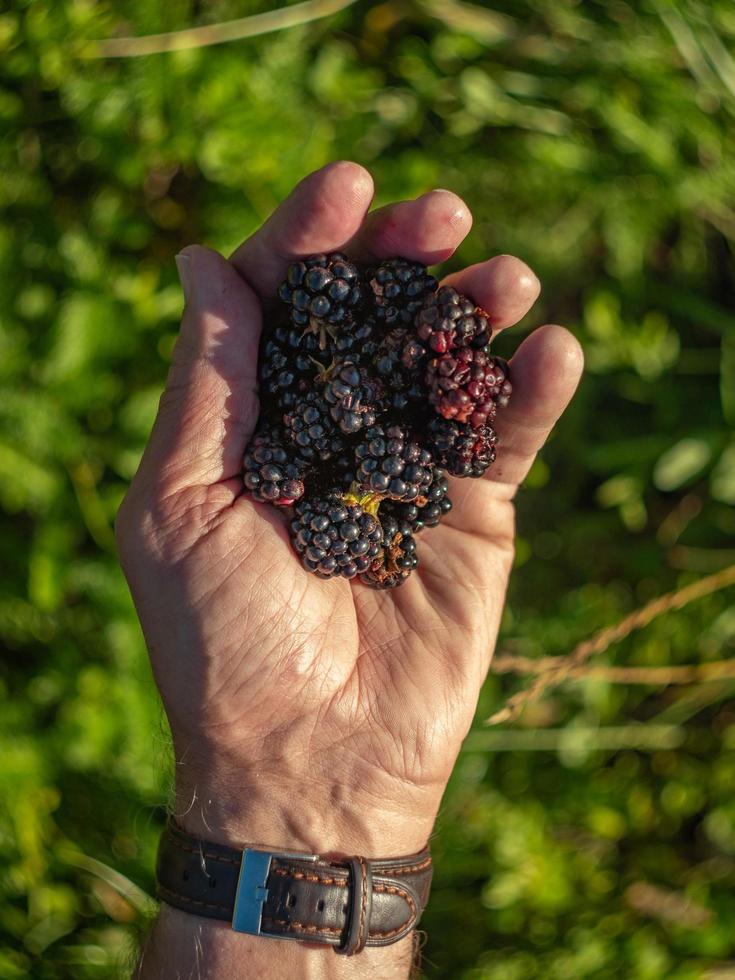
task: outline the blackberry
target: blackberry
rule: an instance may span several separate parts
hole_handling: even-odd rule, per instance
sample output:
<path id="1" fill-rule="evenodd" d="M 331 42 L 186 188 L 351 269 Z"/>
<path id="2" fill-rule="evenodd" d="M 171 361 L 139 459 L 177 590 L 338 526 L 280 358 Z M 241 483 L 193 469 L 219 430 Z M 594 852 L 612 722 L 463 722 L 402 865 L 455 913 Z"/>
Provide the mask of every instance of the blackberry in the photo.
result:
<path id="1" fill-rule="evenodd" d="M 305 462 L 293 458 L 293 453 L 287 449 L 283 435 L 276 426 L 264 425 L 257 431 L 245 452 L 243 460 L 243 481 L 245 488 L 251 492 L 255 500 L 274 504 L 278 506 L 288 506 L 304 496 L 304 478 L 307 468 Z"/>
<path id="2" fill-rule="evenodd" d="M 488 425 L 475 429 L 452 420 L 437 418 L 429 422 L 425 435 L 426 444 L 431 448 L 437 465 L 442 467 L 451 475 L 458 477 L 480 478 L 496 458 L 496 449 L 497 437 L 493 428 Z"/>
<path id="3" fill-rule="evenodd" d="M 415 325 L 417 336 L 435 353 L 442 354 L 455 348 L 470 347 L 474 349 L 483 349 L 489 342 L 492 331 L 488 315 L 468 298 L 462 295 L 451 287 L 442 286 L 436 294 L 428 298 L 416 316 Z"/>
<path id="4" fill-rule="evenodd" d="M 424 364 L 426 356 L 425 351 L 416 340 L 411 330 L 405 327 L 399 327 L 393 329 L 384 337 L 379 346 L 374 357 L 374 366 L 378 374 L 390 388 L 398 388 L 403 387 L 409 378 L 418 375 Z"/>
<path id="5" fill-rule="evenodd" d="M 291 319 L 296 326 L 320 330 L 325 325 L 345 325 L 364 303 L 365 293 L 357 267 L 340 252 L 330 254 L 317 254 L 289 265 L 286 279 L 279 288 L 278 296 L 291 307 Z"/>
<path id="6" fill-rule="evenodd" d="M 361 581 L 372 588 L 383 590 L 394 588 L 402 584 L 418 565 L 415 540 L 408 527 L 390 515 L 383 516 L 382 509 L 386 504 L 382 504 L 380 519 L 383 531 L 383 546 L 379 555 L 371 564 L 368 570 L 360 576 Z"/>
<path id="7" fill-rule="evenodd" d="M 335 492 L 321 497 L 304 499 L 295 505 L 295 516 L 291 524 L 292 540 L 306 568 L 324 578 L 339 576 L 351 578 L 367 570 L 380 552 L 384 534 L 378 518 L 357 502 Z M 374 507 L 374 501 L 366 502 L 366 507 Z"/>
<path id="8" fill-rule="evenodd" d="M 337 334 L 331 345 L 331 349 L 335 358 L 342 360 L 350 359 L 354 363 L 367 367 L 373 363 L 380 346 L 380 333 L 374 320 L 367 319 L 349 331 L 343 331 Z"/>
<path id="9" fill-rule="evenodd" d="M 368 277 L 374 300 L 374 313 L 376 318 L 390 325 L 400 323 L 411 323 L 426 297 L 437 289 L 437 280 L 428 273 L 424 265 L 401 258 L 393 258 L 384 261 L 369 273 Z"/>
<path id="10" fill-rule="evenodd" d="M 344 449 L 343 440 L 328 412 L 328 408 L 319 392 L 312 390 L 297 397 L 291 410 L 284 415 L 283 420 L 287 439 L 296 447 L 298 455 L 307 462 L 328 461 Z"/>
<path id="11" fill-rule="evenodd" d="M 292 408 L 298 395 L 311 387 L 318 371 L 326 368 L 331 357 L 331 352 L 322 350 L 319 345 L 319 339 L 315 334 L 306 333 L 289 325 L 280 325 L 266 337 L 261 347 L 259 363 L 259 376 L 261 395 L 267 401 L 273 402 L 282 412 Z"/>
<path id="12" fill-rule="evenodd" d="M 414 336 L 413 331 L 406 327 L 398 327 L 390 331 L 381 342 L 374 359 L 374 368 L 384 387 L 383 403 L 387 411 L 400 413 L 404 417 L 406 412 L 413 413 L 424 406 L 426 398 L 422 377 L 426 353 Z"/>
<path id="13" fill-rule="evenodd" d="M 432 476 L 432 455 L 409 437 L 405 427 L 392 425 L 386 428 L 376 425 L 366 430 L 363 440 L 356 447 L 355 453 L 358 464 L 356 476 L 359 483 L 370 491 L 397 500 L 411 501 L 422 495 L 431 484 Z"/>
<path id="14" fill-rule="evenodd" d="M 443 354 L 429 362 L 425 377 L 425 383 L 429 390 L 429 400 L 439 414 L 445 418 L 470 423 L 474 428 L 478 428 L 494 418 L 497 406 L 507 404 L 512 389 L 508 376 L 508 364 L 501 359 L 493 357 L 483 350 L 462 348 L 449 353 Z"/>
<path id="15" fill-rule="evenodd" d="M 383 518 L 392 517 L 407 527 L 409 533 L 416 534 L 425 528 L 437 526 L 443 516 L 451 510 L 452 504 L 448 496 L 449 487 L 445 472 L 435 468 L 431 483 L 426 489 L 420 498 L 413 502 L 407 503 L 386 500 L 381 506 L 380 512 L 381 522 L 385 525 Z"/>
<path id="16" fill-rule="evenodd" d="M 379 383 L 370 377 L 365 369 L 348 357 L 343 361 L 336 362 L 328 373 L 328 379 L 324 389 L 324 399 L 329 404 L 331 416 L 344 433 L 354 433 L 375 423 L 379 409 L 379 402 L 381 390 Z"/>

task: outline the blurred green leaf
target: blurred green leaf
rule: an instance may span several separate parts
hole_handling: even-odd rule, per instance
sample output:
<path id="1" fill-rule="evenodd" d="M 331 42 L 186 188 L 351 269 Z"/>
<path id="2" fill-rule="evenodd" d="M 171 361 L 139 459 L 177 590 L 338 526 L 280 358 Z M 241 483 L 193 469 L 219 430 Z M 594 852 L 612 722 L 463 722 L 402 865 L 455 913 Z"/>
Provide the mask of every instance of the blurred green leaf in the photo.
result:
<path id="1" fill-rule="evenodd" d="M 0 976 L 62 980 L 130 976 L 129 953 L 147 926 L 144 915 L 117 922 L 91 868 L 106 868 L 151 894 L 156 842 L 170 785 L 171 750 L 137 621 L 112 549 L 112 520 L 147 438 L 170 359 L 183 302 L 172 256 L 194 240 L 230 252 L 261 223 L 301 176 L 332 158 L 358 159 L 376 178 L 376 206 L 446 186 L 468 200 L 475 223 L 449 270 L 509 251 L 528 261 L 544 285 L 529 320 L 492 341 L 504 357 L 536 322 L 569 323 L 585 349 L 589 373 L 517 496 L 519 540 L 499 646 L 530 658 L 560 655 L 655 597 L 731 560 L 735 535 L 735 322 L 732 318 L 735 160 L 735 21 L 731 0 L 589 4 L 532 0 L 489 5 L 453 0 L 354 5 L 334 18 L 236 43 L 146 58 L 90 62 L 75 57 L 76 42 L 218 22 L 272 9 L 264 0 L 169 4 L 9 0 L 0 14 L 0 498 L 2 529 L 0 720 Z M 694 688 L 628 686 L 581 679 L 567 682 L 529 711 L 514 730 L 474 730 L 448 789 L 432 844 L 437 866 L 428 912 L 425 975 L 456 980 L 705 980 L 735 960 L 733 685 L 711 683 Z M 601 663 L 662 666 L 730 657 L 735 635 L 731 593 L 721 592 L 664 617 L 598 656 Z M 706 911 L 695 928 L 631 903 L 629 889 L 641 881 Z M 489 676 L 477 716 L 485 718 L 527 678 Z"/>
<path id="2" fill-rule="evenodd" d="M 664 453 L 657 462 L 653 474 L 653 480 L 658 489 L 667 492 L 677 489 L 697 476 L 710 461 L 712 452 L 710 446 L 704 440 L 692 438 L 686 438 L 681 440 Z"/>

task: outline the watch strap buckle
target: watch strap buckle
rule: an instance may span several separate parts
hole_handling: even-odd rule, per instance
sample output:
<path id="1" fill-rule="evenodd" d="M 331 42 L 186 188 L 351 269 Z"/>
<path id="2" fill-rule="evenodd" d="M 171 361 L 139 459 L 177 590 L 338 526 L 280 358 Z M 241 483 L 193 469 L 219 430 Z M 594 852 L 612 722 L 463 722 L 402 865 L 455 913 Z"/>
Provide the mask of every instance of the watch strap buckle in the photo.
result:
<path id="1" fill-rule="evenodd" d="M 294 860 L 309 862 L 316 862 L 319 856 L 301 853 L 269 851 L 246 847 L 242 852 L 242 859 L 235 896 L 232 920 L 232 928 L 236 931 L 254 935 L 269 934 L 263 933 L 262 926 L 263 909 L 269 895 L 267 883 L 273 859 Z"/>

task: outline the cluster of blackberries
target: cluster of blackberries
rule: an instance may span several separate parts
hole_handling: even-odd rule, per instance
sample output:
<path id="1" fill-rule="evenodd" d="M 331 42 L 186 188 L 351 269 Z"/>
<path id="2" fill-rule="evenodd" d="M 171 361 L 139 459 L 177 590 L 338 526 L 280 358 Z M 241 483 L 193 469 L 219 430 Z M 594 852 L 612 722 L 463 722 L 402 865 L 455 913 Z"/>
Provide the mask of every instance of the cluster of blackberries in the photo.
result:
<path id="1" fill-rule="evenodd" d="M 497 441 L 493 424 L 498 407 L 506 405 L 511 392 L 507 364 L 487 350 L 492 331 L 490 316 L 451 287 L 440 287 L 424 266 L 398 257 L 362 269 L 341 253 L 315 255 L 292 264 L 278 293 L 285 310 L 265 331 L 261 345 L 259 371 L 262 417 L 243 459 L 243 482 L 256 500 L 292 509 L 291 538 L 307 569 L 322 577 L 357 577 L 374 588 L 390 588 L 403 583 L 418 563 L 414 536 L 424 528 L 435 526 L 451 507 L 446 476 L 480 477 L 494 461 Z"/>

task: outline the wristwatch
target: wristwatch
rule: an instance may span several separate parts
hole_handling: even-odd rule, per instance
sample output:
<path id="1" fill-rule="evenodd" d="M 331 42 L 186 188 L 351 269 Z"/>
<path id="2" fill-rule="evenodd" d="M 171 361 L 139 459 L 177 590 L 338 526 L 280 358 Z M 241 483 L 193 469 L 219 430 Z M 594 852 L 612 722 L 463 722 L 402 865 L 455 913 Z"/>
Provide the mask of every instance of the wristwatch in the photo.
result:
<path id="1" fill-rule="evenodd" d="M 170 819 L 160 841 L 156 871 L 158 897 L 171 906 L 201 916 L 228 921 L 237 932 L 328 945 L 340 954 L 353 955 L 366 947 L 387 946 L 405 937 L 417 925 L 428 900 L 432 874 L 432 862 L 428 847 L 419 853 L 402 857 L 370 860 L 356 856 L 329 862 L 313 854 L 271 850 L 249 846 L 239 849 L 199 839 L 186 833 Z"/>

